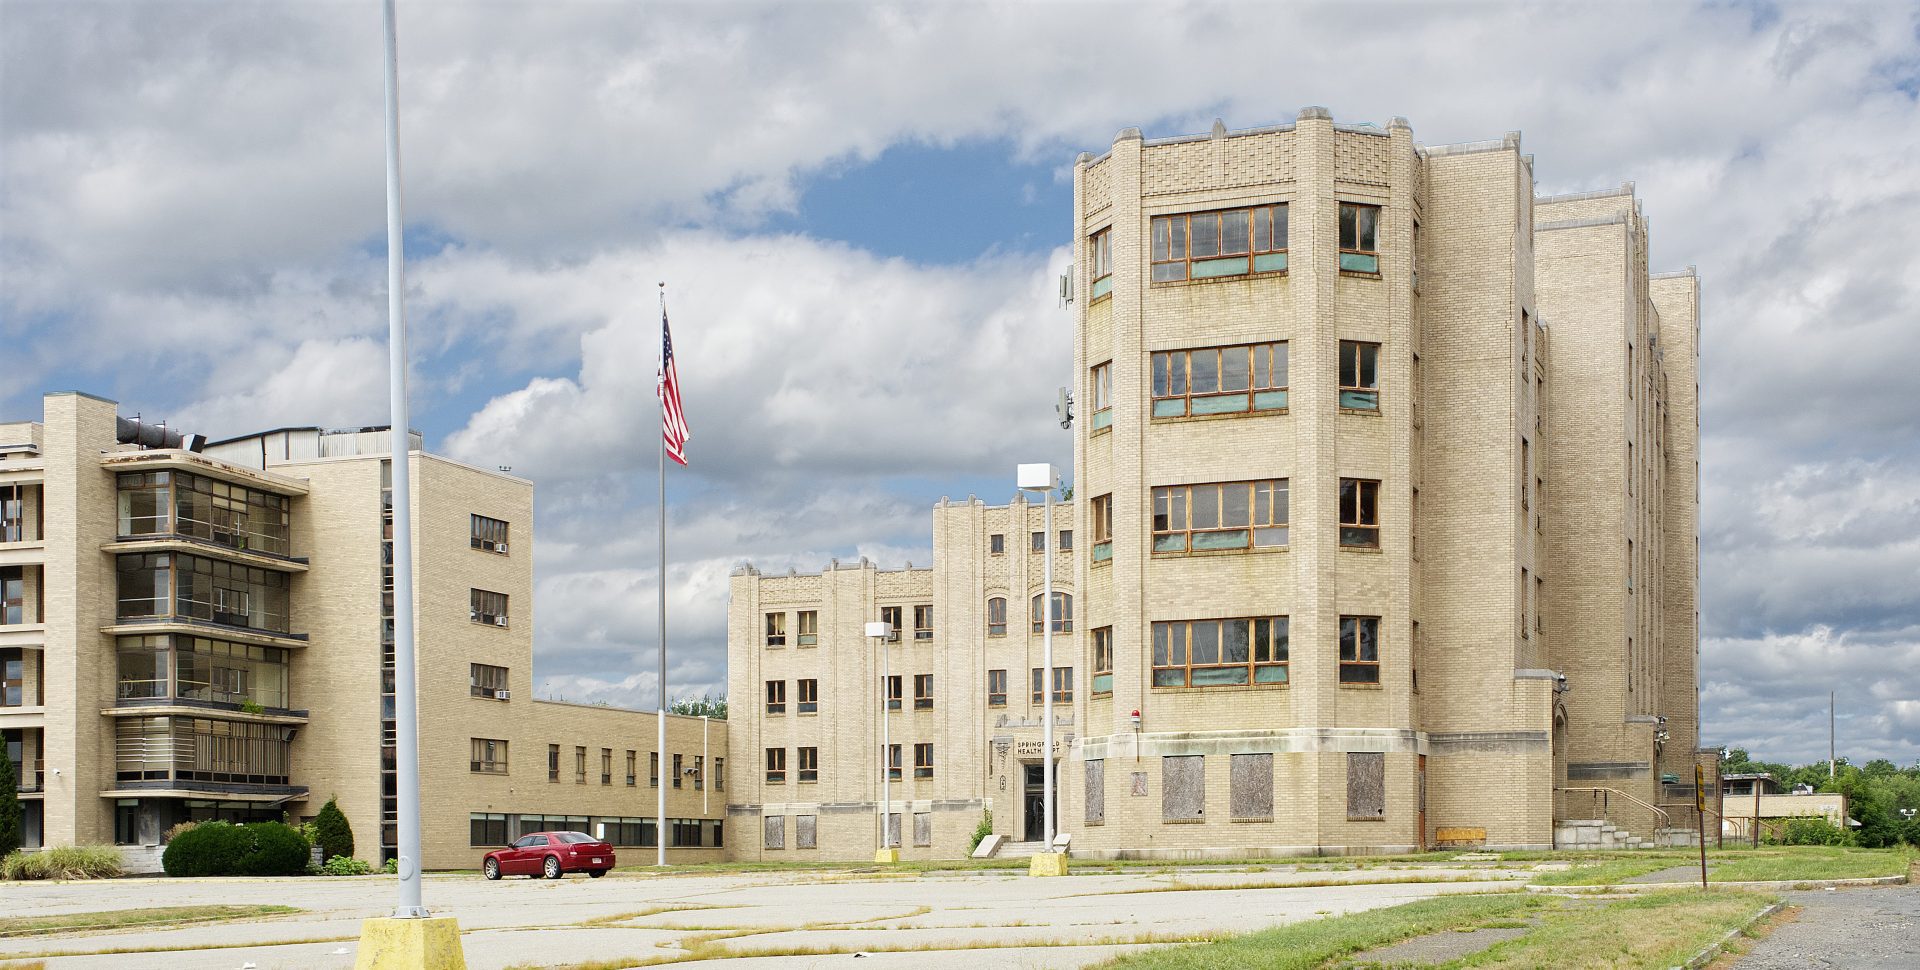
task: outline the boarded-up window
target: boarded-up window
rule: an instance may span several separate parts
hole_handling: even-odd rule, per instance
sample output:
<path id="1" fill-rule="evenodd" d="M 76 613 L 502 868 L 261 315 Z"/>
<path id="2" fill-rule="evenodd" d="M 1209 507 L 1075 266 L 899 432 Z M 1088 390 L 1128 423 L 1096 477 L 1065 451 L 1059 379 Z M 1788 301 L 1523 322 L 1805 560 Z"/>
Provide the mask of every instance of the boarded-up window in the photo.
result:
<path id="1" fill-rule="evenodd" d="M 922 812 L 913 814 L 914 840 L 914 846 L 931 846 L 933 839 L 933 817 L 931 812 Z"/>
<path id="2" fill-rule="evenodd" d="M 1230 794 L 1230 810 L 1233 819 L 1260 820 L 1271 820 L 1273 816 L 1273 756 L 1269 753 L 1235 754 L 1231 755 Z"/>
<path id="3" fill-rule="evenodd" d="M 1104 824 L 1104 759 L 1092 759 L 1085 762 L 1085 824 Z"/>
<path id="4" fill-rule="evenodd" d="M 887 820 L 886 845 L 891 846 L 897 846 L 901 844 L 901 813 L 888 813 Z"/>
<path id="5" fill-rule="evenodd" d="M 1347 777 L 1347 812 L 1349 820 L 1385 819 L 1385 754 L 1377 752 L 1353 752 L 1348 754 Z"/>
<path id="6" fill-rule="evenodd" d="M 1188 756 L 1167 756 L 1162 758 L 1163 774 L 1162 787 L 1163 821 L 1202 821 L 1205 801 L 1204 756 Z"/>
<path id="7" fill-rule="evenodd" d="M 817 815 L 800 815 L 795 817 L 796 849 L 813 849 L 817 847 L 817 835 L 816 831 Z"/>
<path id="8" fill-rule="evenodd" d="M 763 818 L 764 836 L 764 849 L 785 849 L 785 816 L 767 816 Z"/>

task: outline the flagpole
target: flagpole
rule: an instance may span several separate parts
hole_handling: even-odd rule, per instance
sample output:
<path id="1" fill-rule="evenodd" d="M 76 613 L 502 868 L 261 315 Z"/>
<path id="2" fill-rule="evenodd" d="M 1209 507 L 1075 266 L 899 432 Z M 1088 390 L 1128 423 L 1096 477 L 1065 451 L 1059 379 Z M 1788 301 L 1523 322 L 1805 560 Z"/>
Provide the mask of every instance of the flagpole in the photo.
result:
<path id="1" fill-rule="evenodd" d="M 666 715 L 667 707 L 667 635 L 666 602 L 667 565 L 666 548 L 666 488 L 665 481 L 667 458 L 664 430 L 657 442 L 659 450 L 659 500 L 658 675 L 657 748 L 660 767 L 660 783 L 657 793 L 656 820 L 656 865 L 664 867 L 667 863 L 666 850 L 667 841 L 665 808 L 670 764 L 666 749 L 667 743 Z M 665 324 L 664 281 L 659 286 L 659 301 L 663 316 L 663 336 L 659 380 L 665 381 Z M 657 388 L 663 429 L 668 421 L 664 388 Z"/>

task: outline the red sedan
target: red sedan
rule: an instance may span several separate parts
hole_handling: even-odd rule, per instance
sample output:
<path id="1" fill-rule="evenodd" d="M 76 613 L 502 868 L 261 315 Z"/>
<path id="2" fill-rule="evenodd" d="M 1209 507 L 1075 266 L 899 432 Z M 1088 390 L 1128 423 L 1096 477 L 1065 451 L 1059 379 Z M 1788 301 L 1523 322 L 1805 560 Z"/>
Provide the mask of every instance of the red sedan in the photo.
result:
<path id="1" fill-rule="evenodd" d="M 585 872 L 592 878 L 601 877 L 616 864 L 615 854 L 611 845 L 588 834 L 570 831 L 532 833 L 524 835 L 507 847 L 488 852 L 483 859 L 483 874 L 490 881 L 509 874 L 558 879 L 568 872 Z"/>

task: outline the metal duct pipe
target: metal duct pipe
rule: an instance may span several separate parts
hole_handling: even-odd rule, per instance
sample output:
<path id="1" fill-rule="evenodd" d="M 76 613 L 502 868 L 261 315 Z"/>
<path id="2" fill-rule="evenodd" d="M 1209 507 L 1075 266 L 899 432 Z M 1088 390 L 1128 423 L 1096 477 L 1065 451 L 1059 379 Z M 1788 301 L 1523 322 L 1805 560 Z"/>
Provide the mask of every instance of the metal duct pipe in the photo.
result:
<path id="1" fill-rule="evenodd" d="M 138 418 L 116 417 L 117 440 L 121 443 L 133 443 L 145 448 L 168 449 L 183 449 L 193 452 L 201 452 L 207 442 L 204 435 L 186 434 L 165 428 L 164 425 L 145 425 Z"/>

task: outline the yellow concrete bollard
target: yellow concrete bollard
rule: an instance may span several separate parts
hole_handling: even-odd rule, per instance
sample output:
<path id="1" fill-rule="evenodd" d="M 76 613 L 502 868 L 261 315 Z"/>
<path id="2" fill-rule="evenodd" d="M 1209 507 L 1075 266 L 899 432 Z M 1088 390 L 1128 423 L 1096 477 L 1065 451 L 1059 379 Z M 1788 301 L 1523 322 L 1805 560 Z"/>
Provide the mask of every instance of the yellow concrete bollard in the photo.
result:
<path id="1" fill-rule="evenodd" d="M 1065 876 L 1068 871 L 1067 853 L 1059 852 L 1051 853 L 1037 853 L 1031 857 L 1029 874 L 1036 877 L 1055 876 Z"/>
<path id="2" fill-rule="evenodd" d="M 900 851 L 896 848 L 885 848 L 876 850 L 874 857 L 874 863 L 889 864 L 898 863 L 900 860 Z"/>
<path id="3" fill-rule="evenodd" d="M 466 970 L 457 919 L 449 916 L 404 919 L 388 917 L 364 919 L 354 970 Z"/>

